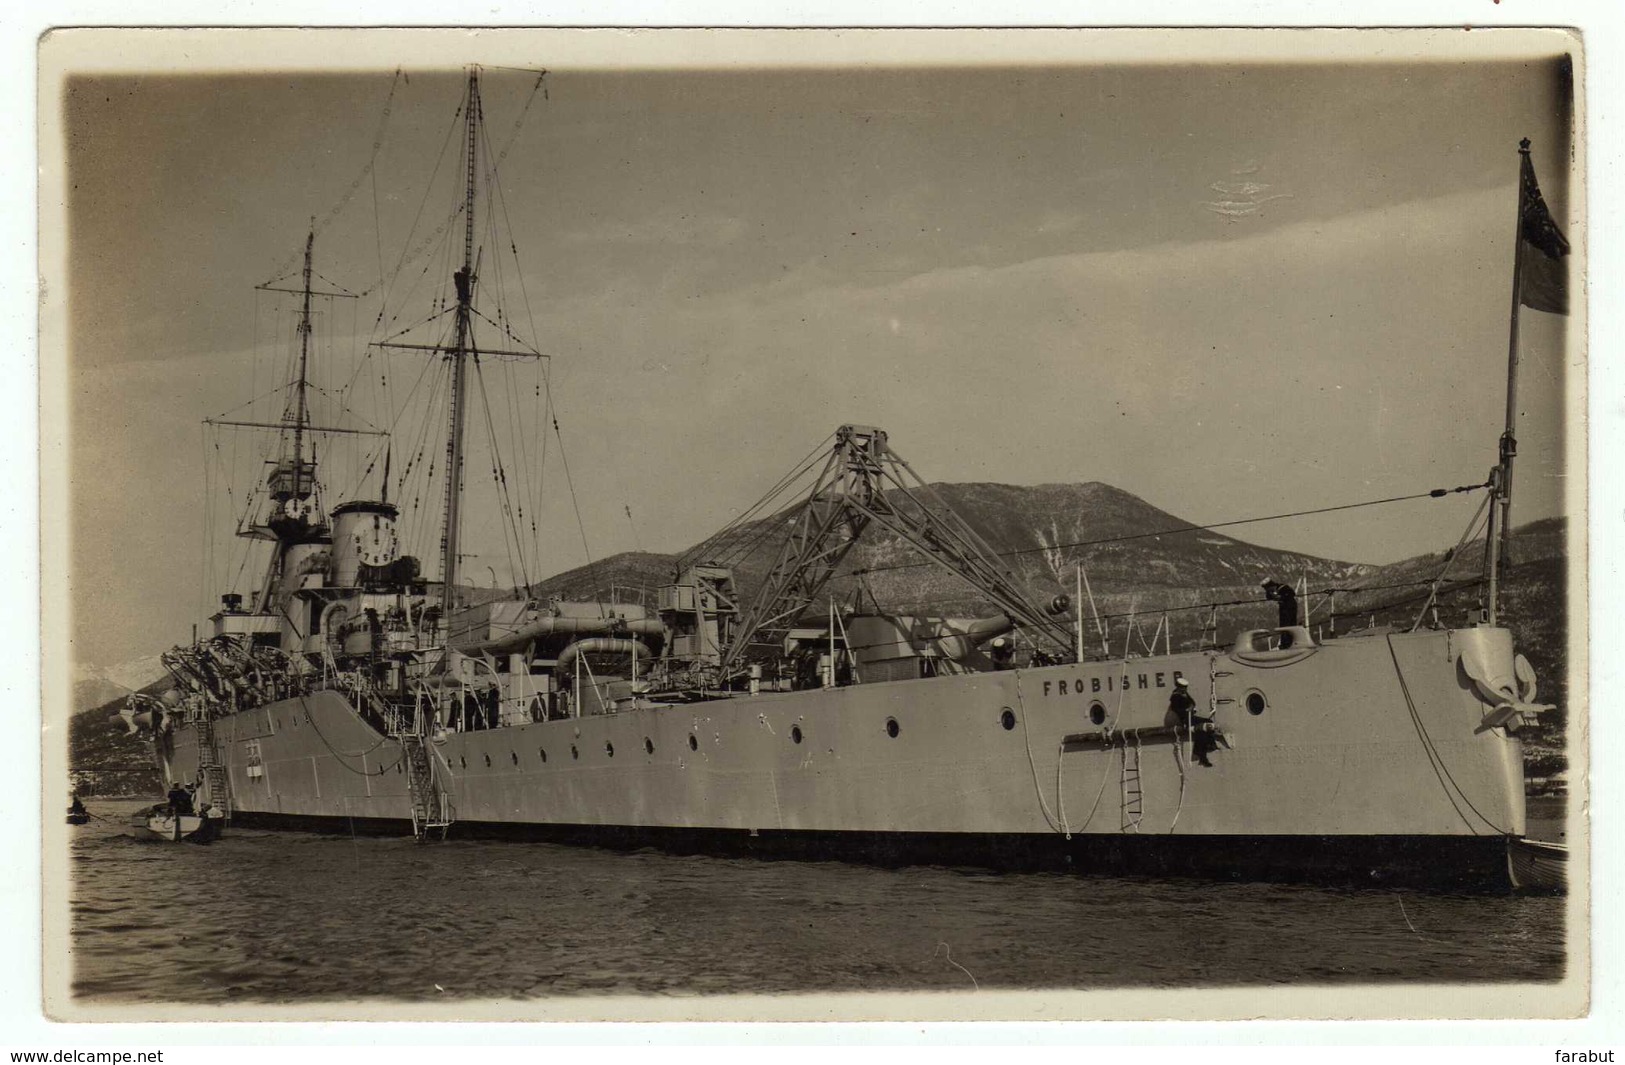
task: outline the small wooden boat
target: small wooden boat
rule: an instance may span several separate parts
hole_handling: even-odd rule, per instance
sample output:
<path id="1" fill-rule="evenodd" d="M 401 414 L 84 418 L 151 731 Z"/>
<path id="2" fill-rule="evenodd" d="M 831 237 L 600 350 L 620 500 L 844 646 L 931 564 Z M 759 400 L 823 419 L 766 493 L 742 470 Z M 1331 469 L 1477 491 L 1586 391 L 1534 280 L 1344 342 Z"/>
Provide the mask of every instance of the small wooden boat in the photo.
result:
<path id="1" fill-rule="evenodd" d="M 1514 888 L 1523 892 L 1560 894 L 1566 893 L 1567 877 L 1568 848 L 1563 845 L 1516 837 L 1509 843 L 1508 860 L 1509 870 Z"/>
<path id="2" fill-rule="evenodd" d="M 88 823 L 92 817 L 87 813 L 77 813 L 69 812 L 66 816 L 67 824 L 72 825 L 82 825 Z"/>
<path id="3" fill-rule="evenodd" d="M 224 812 L 207 806 L 197 813 L 185 813 L 177 815 L 171 812 L 167 804 L 159 804 L 148 811 L 145 820 L 145 828 L 155 837 L 173 842 L 207 843 L 221 836 L 225 821 Z"/>

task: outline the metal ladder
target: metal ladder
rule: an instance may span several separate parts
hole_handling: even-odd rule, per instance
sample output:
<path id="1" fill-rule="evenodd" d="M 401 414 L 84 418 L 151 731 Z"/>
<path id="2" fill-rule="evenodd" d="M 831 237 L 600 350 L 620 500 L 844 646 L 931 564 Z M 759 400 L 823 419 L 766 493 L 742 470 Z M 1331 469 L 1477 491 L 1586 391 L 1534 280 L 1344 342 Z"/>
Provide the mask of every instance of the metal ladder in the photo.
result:
<path id="1" fill-rule="evenodd" d="M 1137 730 L 1132 736 L 1132 747 L 1126 739 L 1123 743 L 1122 767 L 1120 780 L 1121 800 L 1121 817 L 1120 832 L 1138 832 L 1143 815 L 1143 793 L 1141 779 L 1141 748 Z"/>
<path id="2" fill-rule="evenodd" d="M 398 736 L 406 766 L 414 837 L 420 841 L 432 838 L 444 839 L 446 832 L 453 820 L 446 796 L 439 786 L 433 766 L 432 755 L 425 745 L 423 737 L 414 731 L 404 731 Z"/>
<path id="3" fill-rule="evenodd" d="M 232 810 L 230 799 L 229 779 L 225 765 L 219 760 L 212 719 L 203 715 L 196 722 L 198 753 L 198 765 L 204 789 L 204 801 L 221 811 L 228 824 Z"/>

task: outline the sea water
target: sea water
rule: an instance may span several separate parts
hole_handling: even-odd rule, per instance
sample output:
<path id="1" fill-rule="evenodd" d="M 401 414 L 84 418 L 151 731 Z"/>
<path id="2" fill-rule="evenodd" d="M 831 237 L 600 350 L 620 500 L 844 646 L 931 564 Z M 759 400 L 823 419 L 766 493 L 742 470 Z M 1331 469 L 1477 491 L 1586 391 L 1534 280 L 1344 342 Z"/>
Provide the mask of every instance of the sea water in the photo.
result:
<path id="1" fill-rule="evenodd" d="M 71 830 L 72 991 L 80 1002 L 311 1003 L 332 1000 L 522 999 L 555 996 L 1013 989 L 1181 988 L 1243 985 L 1550 981 L 1562 978 L 1565 961 L 1564 899 L 1045 874 L 1009 874 L 945 867 L 885 869 L 833 862 L 765 861 L 604 851 L 544 844 L 307 834 L 234 828 L 212 846 L 147 841 L 127 821 L 140 803 L 91 803 L 101 820 Z"/>

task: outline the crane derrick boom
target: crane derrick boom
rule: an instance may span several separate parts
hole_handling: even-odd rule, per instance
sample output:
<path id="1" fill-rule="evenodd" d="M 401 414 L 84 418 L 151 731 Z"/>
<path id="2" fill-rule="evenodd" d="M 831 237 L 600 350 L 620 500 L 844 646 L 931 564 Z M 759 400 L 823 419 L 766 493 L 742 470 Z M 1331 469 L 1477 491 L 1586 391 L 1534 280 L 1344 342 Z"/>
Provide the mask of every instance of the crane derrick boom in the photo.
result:
<path id="1" fill-rule="evenodd" d="M 973 528 L 949 508 L 889 445 L 884 429 L 849 425 L 837 429 L 834 445 L 815 484 L 789 520 L 790 529 L 761 587 L 742 613 L 736 638 L 725 654 L 722 671 L 725 677 L 741 666 L 751 647 L 781 639 L 818 597 L 867 529 L 877 525 L 914 547 L 931 562 L 974 587 L 1017 623 L 1046 637 L 1064 651 L 1070 646 L 1070 633 L 1031 601 L 1010 570 L 998 563 L 996 553 Z"/>

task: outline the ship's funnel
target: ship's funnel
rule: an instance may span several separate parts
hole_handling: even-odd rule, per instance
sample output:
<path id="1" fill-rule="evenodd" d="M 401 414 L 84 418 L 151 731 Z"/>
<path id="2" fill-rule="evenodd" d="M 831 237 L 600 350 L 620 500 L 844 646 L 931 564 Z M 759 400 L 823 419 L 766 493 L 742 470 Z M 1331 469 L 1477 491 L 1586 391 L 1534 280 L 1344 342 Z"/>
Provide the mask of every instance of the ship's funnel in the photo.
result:
<path id="1" fill-rule="evenodd" d="M 350 588 L 359 585 L 364 566 L 375 570 L 391 565 L 400 557 L 399 537 L 396 529 L 397 507 L 387 503 L 368 501 L 351 501 L 336 507 L 333 512 L 332 552 L 330 561 L 332 582 L 335 587 Z"/>

